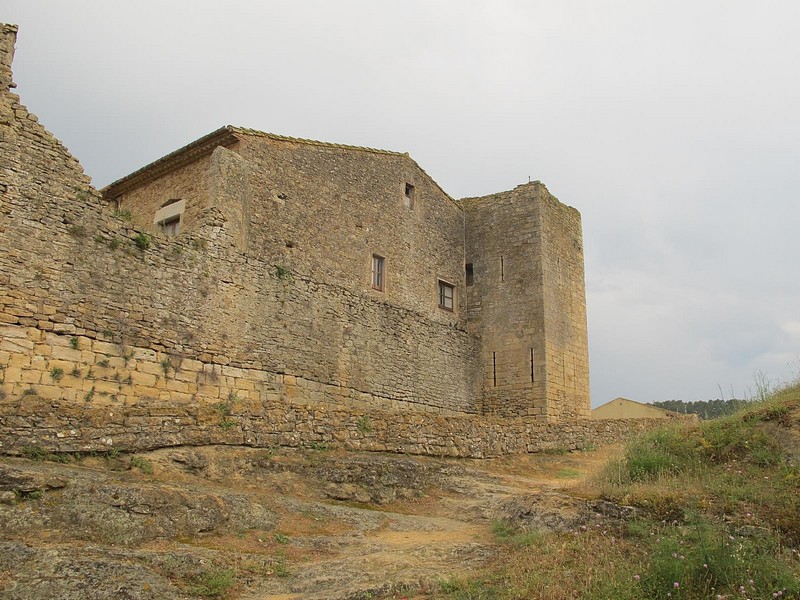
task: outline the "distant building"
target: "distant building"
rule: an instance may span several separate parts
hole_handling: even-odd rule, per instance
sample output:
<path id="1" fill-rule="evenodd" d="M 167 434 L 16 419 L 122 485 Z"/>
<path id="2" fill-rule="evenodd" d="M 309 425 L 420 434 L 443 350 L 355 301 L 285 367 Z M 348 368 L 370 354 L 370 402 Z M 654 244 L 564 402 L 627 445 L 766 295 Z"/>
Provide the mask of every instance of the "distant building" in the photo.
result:
<path id="1" fill-rule="evenodd" d="M 592 419 L 599 420 L 622 419 L 665 419 L 676 418 L 682 416 L 677 413 L 659 408 L 651 405 L 638 402 L 625 398 L 619 397 L 591 410 L 591 415 Z"/>

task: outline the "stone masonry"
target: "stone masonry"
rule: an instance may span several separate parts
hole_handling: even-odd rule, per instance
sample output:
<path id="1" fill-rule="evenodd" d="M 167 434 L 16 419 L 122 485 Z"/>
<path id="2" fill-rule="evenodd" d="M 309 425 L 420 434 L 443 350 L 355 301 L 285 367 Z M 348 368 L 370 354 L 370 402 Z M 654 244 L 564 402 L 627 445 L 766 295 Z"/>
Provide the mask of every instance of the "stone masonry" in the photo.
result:
<path id="1" fill-rule="evenodd" d="M 227 126 L 110 185 L 102 194 L 94 189 L 77 160 L 20 103 L 10 74 L 17 27 L 3 24 L 0 55 L 0 452 L 19 452 L 26 444 L 75 452 L 121 445 L 131 448 L 206 441 L 302 445 L 322 440 L 351 447 L 480 456 L 558 446 L 575 446 L 594 438 L 614 437 L 624 426 L 589 423 L 588 368 L 580 216 L 536 182 L 483 198 L 452 200 L 407 154 L 290 138 Z M 372 289 L 373 255 L 384 258 L 383 290 Z M 443 283 L 452 292 L 452 306 L 439 306 Z M 180 219 L 177 236 L 165 231 L 166 219 Z"/>

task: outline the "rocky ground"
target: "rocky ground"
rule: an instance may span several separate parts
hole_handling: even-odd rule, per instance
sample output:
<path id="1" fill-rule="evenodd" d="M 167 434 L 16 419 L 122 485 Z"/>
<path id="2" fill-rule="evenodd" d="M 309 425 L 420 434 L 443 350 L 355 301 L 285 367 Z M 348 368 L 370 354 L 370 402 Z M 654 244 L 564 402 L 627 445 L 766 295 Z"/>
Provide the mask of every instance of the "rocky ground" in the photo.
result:
<path id="1" fill-rule="evenodd" d="M 211 446 L 160 450 L 146 453 L 70 458 L 43 455 L 33 450 L 24 458 L 0 458 L 0 598 L 9 600 L 180 599 L 218 597 L 254 600 L 424 597 L 441 579 L 467 573 L 497 557 L 502 547 L 493 530 L 500 521 L 535 530 L 572 529 L 618 515 L 619 507 L 582 499 L 569 489 L 604 462 L 615 449 L 560 455 L 532 455 L 480 461 L 450 460 L 369 453 L 351 453 L 323 448 L 306 451 Z"/>

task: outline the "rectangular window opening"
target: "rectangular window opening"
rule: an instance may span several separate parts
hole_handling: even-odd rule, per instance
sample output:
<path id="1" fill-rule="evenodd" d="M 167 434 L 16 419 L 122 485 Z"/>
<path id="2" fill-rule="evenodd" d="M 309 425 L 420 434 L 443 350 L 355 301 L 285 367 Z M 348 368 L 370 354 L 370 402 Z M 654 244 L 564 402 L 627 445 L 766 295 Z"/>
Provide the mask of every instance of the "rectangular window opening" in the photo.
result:
<path id="1" fill-rule="evenodd" d="M 465 269 L 466 279 L 466 286 L 472 286 L 474 282 L 474 274 L 473 263 L 466 263 Z"/>
<path id="2" fill-rule="evenodd" d="M 179 234 L 180 226 L 180 217 L 179 215 L 161 222 L 161 228 L 163 233 L 168 237 L 175 237 Z"/>
<path id="3" fill-rule="evenodd" d="M 384 291 L 384 282 L 385 278 L 384 273 L 384 257 L 374 254 L 372 255 L 372 288 L 379 291 Z"/>
<path id="4" fill-rule="evenodd" d="M 496 362 L 496 352 L 493 352 L 493 382 L 493 386 L 497 386 Z"/>
<path id="5" fill-rule="evenodd" d="M 414 202 L 414 195 L 415 189 L 414 185 L 409 183 L 405 183 L 405 194 L 404 192 L 405 200 L 405 204 L 407 208 L 413 208 Z"/>
<path id="6" fill-rule="evenodd" d="M 438 283 L 439 301 L 438 306 L 443 309 L 452 311 L 454 306 L 454 286 L 445 282 L 440 280 Z"/>
<path id="7" fill-rule="evenodd" d="M 500 257 L 501 275 L 501 282 L 504 282 L 504 257 L 502 256 Z"/>

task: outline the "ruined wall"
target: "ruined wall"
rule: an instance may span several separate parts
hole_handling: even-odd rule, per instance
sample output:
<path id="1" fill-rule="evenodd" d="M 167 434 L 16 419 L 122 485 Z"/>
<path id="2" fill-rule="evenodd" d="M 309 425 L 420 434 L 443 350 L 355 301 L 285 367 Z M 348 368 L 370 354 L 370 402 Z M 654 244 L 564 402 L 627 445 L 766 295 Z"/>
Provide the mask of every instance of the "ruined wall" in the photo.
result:
<path id="1" fill-rule="evenodd" d="M 577 211 L 558 202 L 540 182 L 532 182 L 506 192 L 460 201 L 466 212 L 466 264 L 473 272 L 473 283 L 466 287 L 470 328 L 479 338 L 483 371 L 483 412 L 503 416 L 528 415 L 552 421 L 585 417 L 589 415 L 588 360 L 580 218 Z"/>
<path id="2" fill-rule="evenodd" d="M 114 206 L 103 203 L 76 161 L 20 104 L 18 98 L 4 89 L 1 169 L 5 189 L 0 206 L 0 323 L 28 328 L 22 338 L 6 328 L 0 339 L 0 367 L 6 372 L 0 392 L 10 407 L 22 398 L 43 395 L 50 398 L 60 389 L 64 400 L 99 399 L 102 391 L 125 402 L 191 398 L 198 403 L 226 398 L 231 389 L 198 381 L 153 384 L 143 373 L 114 371 L 114 378 L 95 363 L 116 357 L 93 358 L 94 344 L 114 344 L 123 360 L 128 348 L 145 349 L 179 369 L 184 360 L 199 360 L 214 373 L 225 367 L 258 372 L 251 380 L 294 378 L 304 384 L 264 390 L 281 398 L 319 399 L 322 394 L 343 401 L 363 401 L 431 410 L 474 412 L 471 372 L 472 341 L 467 331 L 433 311 L 422 313 L 344 286 L 301 268 L 309 258 L 296 261 L 289 274 L 278 272 L 286 257 L 252 251 L 264 240 L 248 241 L 239 183 L 251 180 L 237 153 L 221 148 L 208 158 L 204 177 L 210 177 L 213 197 L 206 207 L 196 211 L 190 231 L 173 240 L 116 216 Z M 78 338 L 82 357 L 52 358 L 45 332 Z M 47 378 L 54 368 L 65 371 L 62 379 Z M 335 230 L 338 220 L 328 214 L 326 227 Z M 266 220 L 271 207 L 258 207 Z M 72 364 L 50 364 L 54 360 L 66 360 Z M 131 376 L 133 387 L 121 385 Z M 313 233 L 322 236 L 324 226 Z"/>

